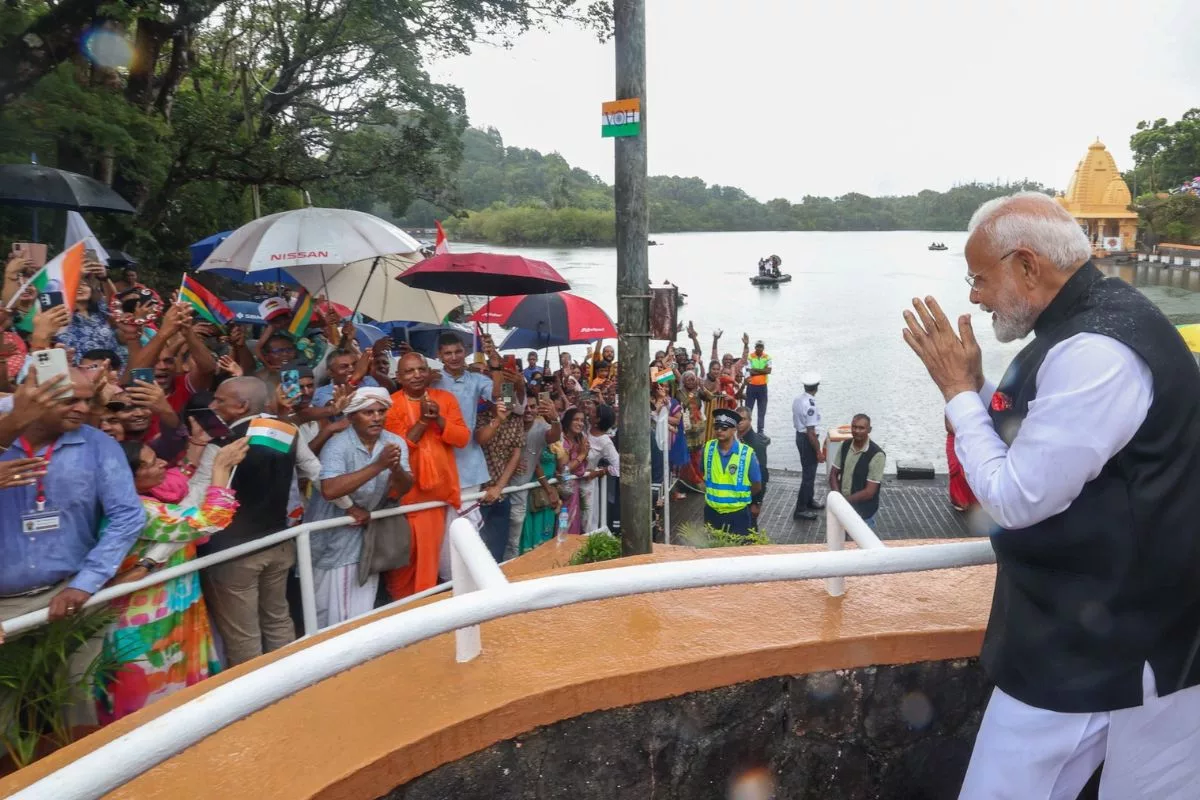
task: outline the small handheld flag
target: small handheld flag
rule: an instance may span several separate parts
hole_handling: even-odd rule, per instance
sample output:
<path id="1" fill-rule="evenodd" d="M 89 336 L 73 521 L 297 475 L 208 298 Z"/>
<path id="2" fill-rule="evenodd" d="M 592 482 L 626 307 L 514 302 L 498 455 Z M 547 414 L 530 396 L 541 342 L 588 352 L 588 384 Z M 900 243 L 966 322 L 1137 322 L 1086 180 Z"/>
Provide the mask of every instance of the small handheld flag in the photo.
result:
<path id="1" fill-rule="evenodd" d="M 82 278 L 85 243 L 81 241 L 72 246 L 47 263 L 17 290 L 6 306 L 11 309 L 26 288 L 31 287 L 39 294 L 57 292 L 62 294 L 63 302 L 69 311 L 73 311 L 77 291 Z"/>
<path id="2" fill-rule="evenodd" d="M 266 447 L 285 454 L 290 451 L 296 437 L 297 429 L 293 426 L 275 419 L 266 417 L 261 417 L 252 421 L 247 429 L 248 443 L 252 446 L 256 445 Z"/>
<path id="3" fill-rule="evenodd" d="M 180 291 L 180 299 L 188 303 L 194 308 L 197 315 L 207 321 L 219 326 L 223 327 L 236 318 L 235 314 L 218 298 L 197 281 L 189 276 L 183 275 Z"/>
<path id="4" fill-rule="evenodd" d="M 437 255 L 449 253 L 448 240 L 440 221 L 435 220 L 435 224 L 437 232 L 434 251 Z"/>
<path id="5" fill-rule="evenodd" d="M 302 287 L 293 308 L 291 322 L 288 327 L 287 332 L 295 338 L 300 338 L 307 329 L 314 312 L 314 300 L 312 296 L 306 289 Z"/>

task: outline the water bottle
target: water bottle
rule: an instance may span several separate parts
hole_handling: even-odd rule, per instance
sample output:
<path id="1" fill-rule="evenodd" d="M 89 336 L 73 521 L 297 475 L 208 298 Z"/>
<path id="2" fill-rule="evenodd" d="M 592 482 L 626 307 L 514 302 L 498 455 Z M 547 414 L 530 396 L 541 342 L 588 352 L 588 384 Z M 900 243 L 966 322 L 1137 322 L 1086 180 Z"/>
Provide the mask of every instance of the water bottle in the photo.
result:
<path id="1" fill-rule="evenodd" d="M 562 543 L 566 541 L 569 525 L 569 513 L 565 504 L 561 509 L 558 516 L 557 531 L 557 542 Z"/>

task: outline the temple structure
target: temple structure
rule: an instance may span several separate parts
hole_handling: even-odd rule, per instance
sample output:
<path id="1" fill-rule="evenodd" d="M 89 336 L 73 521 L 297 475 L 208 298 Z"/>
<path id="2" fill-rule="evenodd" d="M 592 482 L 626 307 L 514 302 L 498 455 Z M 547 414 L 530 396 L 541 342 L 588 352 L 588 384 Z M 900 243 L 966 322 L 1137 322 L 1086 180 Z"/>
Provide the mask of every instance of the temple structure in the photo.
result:
<path id="1" fill-rule="evenodd" d="M 1095 250 L 1111 252 L 1125 252 L 1135 250 L 1138 213 L 1129 209 L 1132 200 L 1130 191 L 1117 168 L 1115 161 L 1104 145 L 1098 139 L 1088 147 L 1087 153 L 1077 166 L 1066 193 L 1056 198 L 1076 219 L 1091 241 Z"/>

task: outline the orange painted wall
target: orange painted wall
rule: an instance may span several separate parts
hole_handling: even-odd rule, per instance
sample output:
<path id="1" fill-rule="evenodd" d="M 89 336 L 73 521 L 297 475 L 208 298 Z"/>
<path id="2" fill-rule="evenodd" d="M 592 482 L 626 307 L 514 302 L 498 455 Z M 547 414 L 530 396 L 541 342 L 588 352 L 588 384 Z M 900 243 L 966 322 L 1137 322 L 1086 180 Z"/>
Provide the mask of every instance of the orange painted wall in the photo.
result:
<path id="1" fill-rule="evenodd" d="M 502 619 L 483 625 L 484 655 L 469 664 L 455 664 L 453 635 L 442 636 L 385 656 L 323 682 L 232 725 L 109 795 L 124 800 L 175 800 L 180 797 L 261 800 L 375 798 L 425 772 L 533 728 L 587 712 L 639 703 L 761 678 L 841 668 L 977 656 L 995 579 L 992 566 L 953 570 L 847 579 L 847 595 L 830 598 L 819 581 L 688 590 L 581 604 Z M 252 665 L 246 665 L 142 711 L 0 782 L 1 796 Z M 531 576 L 565 563 L 568 553 L 552 543 L 506 567 L 511 579 Z M 659 547 L 654 555 L 617 563 L 719 556 L 729 552 Z M 793 551 L 806 548 L 772 547 L 764 551 Z"/>

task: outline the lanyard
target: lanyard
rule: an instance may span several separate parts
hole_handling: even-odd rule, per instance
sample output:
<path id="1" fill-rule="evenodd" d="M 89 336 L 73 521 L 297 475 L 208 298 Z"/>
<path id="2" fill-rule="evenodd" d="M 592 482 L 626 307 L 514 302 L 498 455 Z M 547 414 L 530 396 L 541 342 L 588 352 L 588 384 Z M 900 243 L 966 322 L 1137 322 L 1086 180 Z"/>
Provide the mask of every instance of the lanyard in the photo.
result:
<path id="1" fill-rule="evenodd" d="M 36 511 L 45 511 L 46 499 L 44 488 L 44 477 L 39 477 L 36 486 Z M 19 443 L 28 458 L 34 458 L 36 454 L 34 449 L 24 437 L 20 437 Z M 47 471 L 51 460 L 54 448 L 54 443 L 50 443 L 46 448 L 44 455 L 41 457 L 45 460 Z"/>

